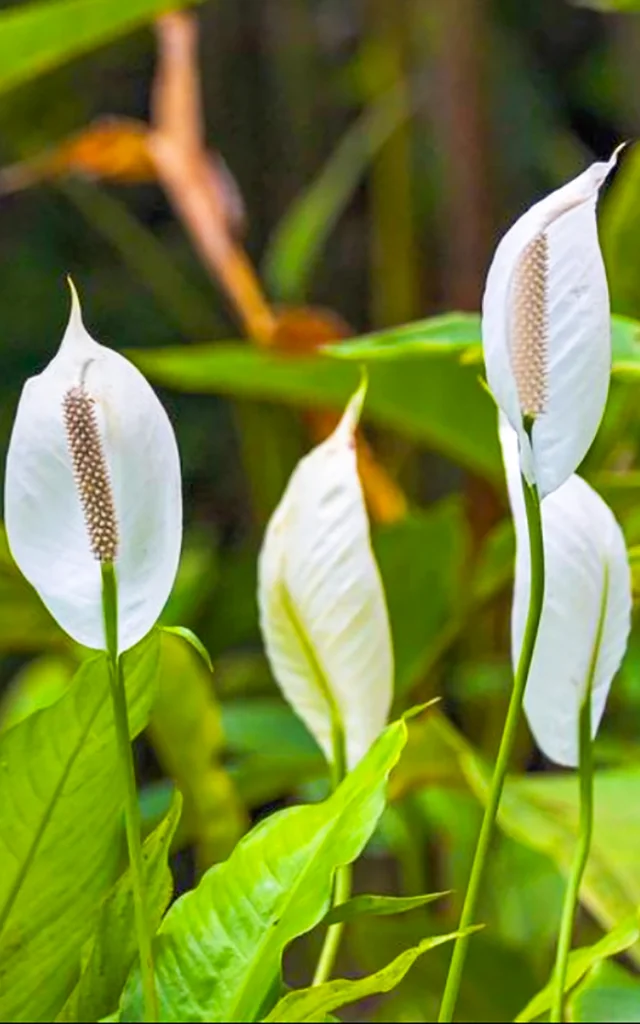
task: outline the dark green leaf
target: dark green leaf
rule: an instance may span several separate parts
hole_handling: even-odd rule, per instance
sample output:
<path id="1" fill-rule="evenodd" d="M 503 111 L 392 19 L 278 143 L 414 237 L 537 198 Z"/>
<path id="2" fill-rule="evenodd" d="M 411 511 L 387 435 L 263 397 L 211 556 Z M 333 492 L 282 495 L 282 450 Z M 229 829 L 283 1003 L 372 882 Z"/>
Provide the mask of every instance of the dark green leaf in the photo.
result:
<path id="1" fill-rule="evenodd" d="M 416 512 L 395 524 L 379 527 L 373 531 L 372 540 L 384 584 L 393 635 L 396 671 L 395 684 L 396 695 L 404 695 L 424 674 L 440 643 L 444 633 L 459 616 L 464 567 L 468 546 L 468 534 L 461 502 L 456 499 L 445 499 L 424 512 Z"/>
<path id="2" fill-rule="evenodd" d="M 270 242 L 264 261 L 265 276 L 272 292 L 279 298 L 290 302 L 304 298 L 314 266 L 326 241 L 369 163 L 406 115 L 406 104 L 400 90 L 392 90 L 361 115 L 347 132 L 321 172 L 303 194 L 296 199 L 278 226 Z"/>
<path id="3" fill-rule="evenodd" d="M 497 436 L 495 406 L 478 383 L 478 367 L 461 365 L 452 352 L 443 352 L 434 344 L 426 359 L 427 347 L 400 358 L 372 358 L 368 364 L 369 384 L 364 411 L 365 417 L 392 428 L 439 451 L 482 475 L 502 483 L 502 472 Z M 326 355 L 286 356 L 231 343 L 137 351 L 128 353 L 146 375 L 163 385 L 188 392 L 217 393 L 281 401 L 304 407 L 342 407 L 359 384 L 358 367 L 349 360 L 332 358 Z M 449 326 L 434 329 L 434 337 L 448 338 Z M 370 360 L 364 353 L 359 359 Z"/>

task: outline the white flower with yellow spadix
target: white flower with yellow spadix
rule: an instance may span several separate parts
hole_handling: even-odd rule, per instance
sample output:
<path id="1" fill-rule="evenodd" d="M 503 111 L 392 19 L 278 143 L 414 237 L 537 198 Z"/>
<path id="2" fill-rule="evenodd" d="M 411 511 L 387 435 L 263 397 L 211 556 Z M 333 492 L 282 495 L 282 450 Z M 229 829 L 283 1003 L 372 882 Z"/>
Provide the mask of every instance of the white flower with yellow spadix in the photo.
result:
<path id="1" fill-rule="evenodd" d="M 356 464 L 355 434 L 366 389 L 364 381 L 349 403 L 335 432 L 300 461 L 268 526 L 260 556 L 258 593 L 261 627 L 271 669 L 287 700 L 310 730 L 330 762 L 334 760 L 334 723 L 337 719 L 344 738 L 347 767 L 354 767 L 386 724 L 392 696 L 393 676 L 392 642 L 383 586 L 371 547 L 367 516 Z"/>
<path id="2" fill-rule="evenodd" d="M 548 758 L 564 766 L 578 765 L 580 707 L 590 683 L 592 736 L 596 736 L 612 681 L 625 654 L 630 625 L 631 605 L 631 578 L 623 533 L 610 508 L 585 480 L 574 474 L 542 502 L 541 508 L 545 569 L 544 605 L 524 697 L 525 713 L 537 744 Z M 510 500 L 516 530 L 516 556 L 512 619 L 512 661 L 516 667 L 525 631 L 530 589 L 530 559 L 526 516 L 520 476 L 517 435 L 502 416 L 500 434 Z"/>
<path id="3" fill-rule="evenodd" d="M 608 162 L 598 162 L 527 210 L 504 235 L 497 248 L 489 270 L 483 301 L 482 332 L 487 381 L 498 405 L 519 436 L 521 469 L 529 485 L 535 485 L 541 497 L 552 492 L 576 470 L 590 447 L 602 417 L 608 391 L 611 364 L 610 309 L 607 281 L 597 234 L 596 205 L 599 190 L 615 164 L 619 149 Z"/>
<path id="4" fill-rule="evenodd" d="M 119 653 L 136 644 L 155 624 L 170 593 L 176 574 L 181 547 L 182 517 L 180 462 L 175 436 L 165 410 L 143 375 L 125 357 L 93 340 L 84 327 L 77 293 L 71 284 L 72 299 L 69 322 L 57 353 L 42 372 L 27 381 L 21 395 L 8 449 L 5 480 L 5 513 L 8 542 L 14 559 L 60 626 L 75 640 L 88 647 L 106 649 L 102 594 L 102 567 L 108 564 L 114 567 L 117 584 Z"/>

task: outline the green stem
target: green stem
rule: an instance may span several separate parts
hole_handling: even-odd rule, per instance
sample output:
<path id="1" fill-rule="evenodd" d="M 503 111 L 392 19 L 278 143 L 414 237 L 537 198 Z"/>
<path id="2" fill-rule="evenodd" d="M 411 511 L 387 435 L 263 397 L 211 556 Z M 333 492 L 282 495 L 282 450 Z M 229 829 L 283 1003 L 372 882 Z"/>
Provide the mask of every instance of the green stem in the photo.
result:
<path id="1" fill-rule="evenodd" d="M 470 875 L 458 929 L 463 930 L 473 924 L 483 875 L 508 766 L 515 740 L 522 702 L 531 664 L 543 606 L 544 586 L 544 558 L 540 502 L 535 486 L 531 486 L 522 478 L 529 537 L 531 577 L 528 613 L 522 647 L 516 671 L 504 727 Z M 438 1020 L 443 1023 L 452 1021 L 460 986 L 469 939 L 468 934 L 456 940 L 447 978 Z"/>
<path id="2" fill-rule="evenodd" d="M 328 926 L 312 982 L 312 986 L 317 986 L 328 980 L 332 971 L 344 928 L 344 921 Z M 344 732 L 337 713 L 332 713 L 332 739 L 333 751 L 332 774 L 332 787 L 334 791 L 346 775 L 346 746 Z M 332 908 L 349 900 L 351 891 L 352 871 L 349 863 L 337 869 L 332 897 Z"/>
<path id="3" fill-rule="evenodd" d="M 106 643 L 109 666 L 109 676 L 118 749 L 123 775 L 125 799 L 125 819 L 134 904 L 135 922 L 144 996 L 145 1021 L 155 1023 L 158 1019 L 158 1005 L 154 979 L 154 968 L 151 941 L 148 925 L 144 893 L 144 882 L 139 805 L 131 745 L 122 661 L 118 654 L 118 615 L 117 584 L 114 566 L 109 563 L 102 563 L 102 593 Z"/>
<path id="4" fill-rule="evenodd" d="M 580 707 L 579 724 L 579 780 L 580 794 L 579 833 L 563 906 L 552 986 L 552 1007 L 549 1020 L 553 1022 L 561 1022 L 563 1018 L 563 1005 L 571 943 L 582 878 L 588 860 L 593 828 L 593 753 L 591 733 L 593 680 L 602 637 L 607 602 L 608 576 L 606 572 L 599 621 L 592 653 L 585 693 Z"/>

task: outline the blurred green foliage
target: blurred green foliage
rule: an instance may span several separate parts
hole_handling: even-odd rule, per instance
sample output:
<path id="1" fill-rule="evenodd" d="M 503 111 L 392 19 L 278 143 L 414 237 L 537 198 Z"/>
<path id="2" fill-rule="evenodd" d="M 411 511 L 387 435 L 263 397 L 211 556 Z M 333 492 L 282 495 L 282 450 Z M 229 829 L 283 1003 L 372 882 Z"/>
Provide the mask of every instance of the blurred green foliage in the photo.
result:
<path id="1" fill-rule="evenodd" d="M 409 972 L 395 992 L 346 1012 L 366 1020 L 430 1020 L 436 1012 L 451 948 L 444 943 L 408 969 L 426 936 L 454 930 L 510 684 L 508 625 L 514 538 L 506 507 L 492 401 L 482 387 L 478 313 L 484 274 L 497 236 L 526 203 L 639 130 L 640 13 L 606 15 L 556 0 L 530 5 L 510 0 L 365 0 L 209 0 L 199 7 L 201 75 L 208 144 L 221 153 L 243 192 L 247 216 L 246 251 L 263 269 L 270 299 L 325 306 L 350 322 L 356 340 L 326 339 L 303 354 L 252 345 L 155 181 L 122 186 L 73 175 L 2 196 L 0 451 L 5 452 L 20 385 L 51 358 L 65 319 L 64 273 L 71 272 L 83 293 L 87 321 L 96 336 L 129 353 L 161 390 L 176 427 L 184 464 L 186 536 L 180 574 L 162 624 L 193 629 L 213 658 L 213 675 L 182 637 L 157 631 L 137 649 L 129 676 L 141 795 L 156 924 L 167 902 L 166 857 L 181 892 L 215 862 L 243 860 L 247 944 L 223 964 L 207 945 L 206 980 L 274 974 L 283 948 L 287 984 L 308 985 L 320 934 L 298 939 L 326 914 L 333 861 L 319 838 L 325 827 L 365 855 L 356 866 L 356 890 L 406 897 L 451 890 L 451 895 L 398 916 L 368 916 L 348 921 L 337 974 L 356 974 L 349 1000 L 377 993 Z M 83 654 L 62 635 L 18 572 L 2 538 L 0 561 L 1 794 L 0 1003 L 5 1020 L 97 1017 L 115 1009 L 103 978 L 118 988 L 135 958 L 128 935 L 127 884 L 115 754 L 107 742 L 107 682 L 101 657 L 78 665 Z M 357 382 L 360 361 L 369 367 L 366 430 L 379 464 L 406 496 L 409 513 L 371 527 L 388 601 L 396 655 L 396 711 L 438 695 L 442 705 L 409 723 L 407 744 L 391 777 L 389 805 L 380 817 L 382 780 L 397 755 L 377 749 L 375 809 L 367 809 L 354 772 L 350 805 L 307 807 L 272 820 L 271 810 L 327 794 L 326 768 L 314 742 L 278 693 L 261 649 L 255 597 L 256 561 L 264 525 L 297 458 L 317 440 L 309 414 L 341 406 Z M 154 66 L 154 37 L 147 27 L 123 37 L 166 6 L 155 1 L 61 0 L 45 5 L 5 4 L 0 12 L 0 156 L 4 165 L 48 151 L 100 114 L 147 116 Z M 542 763 L 523 724 L 481 906 L 486 928 L 473 939 L 459 1010 L 464 1020 L 512 1020 L 547 982 L 576 818 L 577 780 Z M 597 744 L 596 830 L 572 961 L 570 1012 L 574 1020 L 638 1020 L 640 656 L 637 626 Z M 583 468 L 620 517 L 630 544 L 640 544 L 637 389 L 640 381 L 640 155 L 632 143 L 601 205 L 600 226 L 613 306 L 614 384 L 603 428 Z M 271 850 L 294 842 L 299 838 L 318 884 L 304 909 L 253 906 L 251 880 Z M 166 940 L 228 911 L 220 866 L 200 894 L 165 917 Z M 260 1019 L 256 991 L 247 986 L 241 1010 L 216 994 L 215 1018 Z M 250 935 L 273 926 L 278 934 L 262 963 Z M 302 883 L 293 857 L 283 862 L 278 892 Z M 637 1 L 593 0 L 592 8 L 638 11 Z M 268 817 L 246 846 L 235 846 L 252 821 Z M 285 994 L 278 1021 L 302 1011 Z M 172 780 L 185 797 L 180 823 Z M 203 969 L 193 948 L 185 972 Z M 43 905 L 37 896 L 52 885 L 55 899 Z M 126 998 L 137 1006 L 135 973 Z"/>

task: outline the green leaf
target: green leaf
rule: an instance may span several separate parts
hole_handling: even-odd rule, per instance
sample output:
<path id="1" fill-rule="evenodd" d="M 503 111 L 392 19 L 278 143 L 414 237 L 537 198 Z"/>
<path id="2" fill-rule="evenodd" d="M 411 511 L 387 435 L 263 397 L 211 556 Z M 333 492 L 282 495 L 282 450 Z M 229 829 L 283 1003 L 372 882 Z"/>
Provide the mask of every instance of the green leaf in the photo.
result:
<path id="1" fill-rule="evenodd" d="M 246 805 L 251 808 L 257 808 L 278 798 L 298 791 L 301 784 L 318 777 L 326 777 L 327 771 L 326 761 L 315 741 L 302 722 L 282 699 L 250 699 L 225 702 L 222 707 L 224 729 L 229 749 L 234 758 L 231 768 L 232 776 Z"/>
<path id="2" fill-rule="evenodd" d="M 0 94 L 81 54 L 122 35 L 167 9 L 166 0 L 104 0 L 46 0 L 46 2 L 22 4 L 0 14 Z M 193 0 L 178 0 L 174 7 L 184 6 Z"/>
<path id="3" fill-rule="evenodd" d="M 599 235 L 610 287 L 611 304 L 615 312 L 633 316 L 640 314 L 634 252 L 634 244 L 640 228 L 640 209 L 637 201 L 638 189 L 640 185 L 640 153 L 634 147 L 623 153 L 622 165 L 616 173 L 614 185 L 606 195 L 599 218 Z"/>
<path id="4" fill-rule="evenodd" d="M 612 319 L 612 371 L 620 378 L 635 381 L 640 373 L 640 323 L 627 317 L 617 316 Z"/>
<path id="5" fill-rule="evenodd" d="M 58 1017 L 58 1021 L 86 1021 L 99 1020 L 116 1009 L 129 972 L 137 956 L 137 946 L 130 870 L 127 870 L 117 881 L 102 904 L 94 933 L 85 951 L 83 969 L 79 982 Z M 168 813 L 144 842 L 143 852 L 145 892 L 149 927 L 152 935 L 156 932 L 171 897 L 173 885 L 168 862 L 169 848 L 180 817 L 182 801 L 180 794 L 176 792 Z"/>
<path id="6" fill-rule="evenodd" d="M 204 644 L 192 630 L 186 627 L 180 626 L 162 626 L 161 629 L 165 632 L 180 637 L 194 649 L 211 673 L 213 673 L 213 665 L 211 657 Z"/>
<path id="7" fill-rule="evenodd" d="M 403 913 L 423 906 L 451 894 L 447 891 L 408 897 L 401 897 L 363 894 L 352 898 L 345 902 L 334 907 L 325 918 L 323 923 L 327 925 L 350 920 L 363 916 L 383 916 Z"/>
<path id="8" fill-rule="evenodd" d="M 458 618 L 461 610 L 461 594 L 469 539 L 462 503 L 456 498 L 447 498 L 431 506 L 427 511 L 413 513 L 397 523 L 377 527 L 372 534 L 372 542 L 384 584 L 394 644 L 396 696 L 403 696 L 425 673 L 438 648 L 445 633 Z"/>
<path id="9" fill-rule="evenodd" d="M 54 654 L 47 654 L 28 663 L 12 680 L 0 703 L 0 731 L 4 732 L 37 711 L 56 702 L 69 687 L 74 673 L 74 667 L 70 660 Z"/>
<path id="10" fill-rule="evenodd" d="M 284 996 L 264 1020 L 266 1024 L 277 1022 L 306 1022 L 323 1021 L 328 1012 L 372 995 L 391 991 L 399 984 L 418 957 L 431 949 L 453 940 L 460 934 L 468 934 L 479 929 L 475 926 L 464 931 L 427 938 L 417 946 L 402 953 L 382 969 L 371 975 L 354 980 L 342 979 L 327 982 L 315 987 L 293 991 Z"/>
<path id="11" fill-rule="evenodd" d="M 0 836 L 0 1019 L 14 1021 L 53 1020 L 78 979 L 80 949 L 93 931 L 100 904 L 120 873 L 124 857 L 121 774 L 113 726 L 106 657 L 100 654 L 83 663 L 66 694 L 54 704 L 29 716 L 0 737 L 0 806 L 2 810 Z M 154 632 L 124 656 L 125 673 L 132 735 L 137 734 L 146 724 L 158 662 L 158 635 Z"/>
<path id="12" fill-rule="evenodd" d="M 392 362 L 421 357 L 431 359 L 438 355 L 456 356 L 463 363 L 482 373 L 481 324 L 480 317 L 474 314 L 451 313 L 441 316 L 396 327 L 336 344 L 323 346 L 323 351 L 340 360 L 371 363 Z M 640 373 L 640 322 L 625 316 L 613 316 L 611 320 L 612 336 L 612 370 L 623 377 L 627 372 Z"/>
<path id="13" fill-rule="evenodd" d="M 503 474 L 497 438 L 495 406 L 477 381 L 478 367 L 461 365 L 452 352 L 442 352 L 435 346 L 397 358 L 372 358 L 368 364 L 369 382 L 364 417 L 396 430 L 439 451 L 480 474 L 502 484 Z M 342 408 L 359 383 L 359 368 L 349 360 L 320 354 L 300 356 L 283 355 L 230 342 L 188 347 L 133 351 L 128 353 L 145 374 L 158 383 L 178 390 L 197 393 L 217 393 L 287 402 L 296 406 Z M 446 341 L 450 327 L 443 326 L 441 335 L 436 334 Z"/>
<path id="14" fill-rule="evenodd" d="M 640 845 L 640 822 L 629 815 L 629 808 L 640 802 L 640 772 L 636 767 L 595 772 L 594 781 L 595 820 L 591 850 L 581 889 L 581 899 L 604 928 L 609 928 L 628 917 L 640 904 L 640 880 L 637 869 L 637 852 Z M 499 826 L 515 839 L 549 856 L 566 877 L 569 872 L 578 830 L 579 803 L 577 775 L 569 774 L 556 775 L 548 774 L 507 779 L 498 817 Z M 488 770 L 471 751 L 461 755 L 461 763 L 468 781 L 481 800 L 485 799 L 489 775 Z"/>
<path id="15" fill-rule="evenodd" d="M 602 960 L 627 950 L 640 936 L 640 927 L 637 914 L 634 915 L 622 922 L 613 930 L 594 945 L 573 950 L 570 954 L 565 989 L 567 991 L 574 987 L 592 966 Z M 550 1009 L 552 1000 L 552 989 L 550 983 L 533 998 L 516 1018 L 516 1022 L 531 1022 Z"/>
<path id="16" fill-rule="evenodd" d="M 624 11 L 629 12 L 640 11 L 640 0 L 572 0 L 578 6 L 588 7 L 607 12 Z"/>
<path id="17" fill-rule="evenodd" d="M 604 961 L 595 965 L 572 995 L 568 1007 L 571 1020 L 580 1024 L 621 1024 L 640 1021 L 640 980 L 614 962 Z"/>
<path id="18" fill-rule="evenodd" d="M 264 260 L 264 274 L 270 291 L 280 299 L 288 301 L 302 300 L 307 292 L 310 277 L 322 249 L 369 163 L 406 116 L 406 103 L 400 91 L 394 88 L 363 113 L 349 129 L 315 180 L 293 203 L 278 226 L 269 244 Z"/>
<path id="19" fill-rule="evenodd" d="M 424 356 L 431 357 L 438 354 L 453 354 L 472 364 L 482 364 L 481 333 L 481 322 L 478 314 L 458 313 L 449 313 L 443 315 L 386 329 L 336 344 L 324 346 L 324 351 L 337 359 L 363 361 L 404 359 L 413 356 Z"/>
<path id="20" fill-rule="evenodd" d="M 157 695 L 150 721 L 149 733 L 160 761 L 169 776 L 175 780 L 184 797 L 183 828 L 196 845 L 196 865 L 199 872 L 227 856 L 244 831 L 246 824 L 245 815 L 230 777 L 220 763 L 224 740 L 220 713 L 210 671 L 192 645 L 174 631 L 162 628 L 160 640 L 160 659 Z"/>
<path id="21" fill-rule="evenodd" d="M 283 950 L 292 939 L 319 924 L 329 907 L 335 869 L 356 859 L 371 834 L 384 807 L 386 777 L 398 759 L 406 739 L 406 725 L 398 721 L 386 729 L 374 746 L 328 800 L 316 805 L 287 809 L 265 820 L 243 839 L 227 862 L 210 869 L 195 890 L 179 899 L 168 912 L 155 941 L 156 979 L 163 1021 L 254 1021 L 279 974 Z M 141 1020 L 142 1007 L 139 975 L 136 971 L 129 980 L 121 1007 L 122 1020 Z"/>

